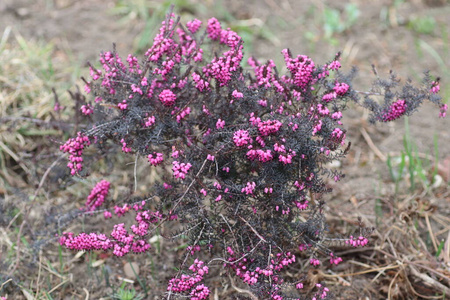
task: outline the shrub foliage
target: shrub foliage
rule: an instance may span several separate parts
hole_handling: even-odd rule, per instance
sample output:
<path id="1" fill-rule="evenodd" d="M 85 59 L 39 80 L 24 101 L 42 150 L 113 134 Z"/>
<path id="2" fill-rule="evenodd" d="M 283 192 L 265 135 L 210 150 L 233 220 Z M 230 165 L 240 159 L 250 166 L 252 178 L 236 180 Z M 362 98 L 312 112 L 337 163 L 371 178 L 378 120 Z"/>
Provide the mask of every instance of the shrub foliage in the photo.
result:
<path id="1" fill-rule="evenodd" d="M 322 299 L 328 296 L 328 288 L 316 283 L 312 292 L 306 290 L 307 275 L 289 283 L 282 274 L 294 262 L 311 267 L 338 264 L 342 259 L 333 255 L 328 243 L 337 241 L 352 247 L 366 246 L 370 231 L 361 227 L 359 235 L 342 238 L 329 237 L 323 211 L 325 204 L 320 195 L 332 192 L 327 182 L 342 180 L 343 174 L 327 167 L 330 162 L 344 158 L 351 144 L 346 139 L 342 113 L 350 101 L 369 109 L 371 122 L 388 122 L 413 113 L 426 98 L 440 107 L 440 116 L 444 116 L 447 108 L 438 96 L 439 82 L 426 74 L 420 87 L 408 81 L 403 86 L 393 73 L 386 79 L 376 78 L 372 89 L 364 93 L 354 89 L 352 80 L 357 74 L 355 68 L 347 75 L 340 71 L 339 53 L 331 62 L 319 65 L 306 55 L 293 56 L 288 49 L 283 50 L 286 71 L 281 74 L 272 60 L 262 63 L 253 58 L 247 60 L 252 72 L 243 69 L 243 41 L 237 33 L 223 28 L 216 18 L 208 20 L 205 31 L 201 31 L 202 21 L 194 20 L 182 26 L 173 14 L 168 14 L 151 46 L 141 59 L 130 54 L 124 62 L 115 51 L 101 53 L 99 69 L 90 64 L 91 79 L 86 82 L 85 91 L 93 95 L 94 102 L 83 105 L 80 110 L 86 115 L 94 114 L 97 122 L 61 146 L 61 150 L 70 153 L 68 167 L 72 175 L 86 176 L 89 168 L 84 164 L 83 152 L 86 147 L 98 146 L 100 150 L 109 140 L 117 144 L 126 155 L 137 155 L 148 158 L 148 168 L 158 168 L 162 181 L 147 188 L 150 197 L 104 211 L 105 219 L 135 212 L 135 224 L 128 228 L 119 222 L 109 234 L 64 232 L 59 243 L 72 250 L 111 250 L 116 256 L 152 251 L 148 240 L 163 223 L 174 222 L 183 226 L 172 235 L 188 237 L 189 243 L 185 257 L 181 258 L 180 269 L 168 283 L 167 295 L 182 295 L 197 299 L 208 299 L 210 291 L 205 282 L 210 267 L 215 263 L 223 264 L 231 275 L 243 280 L 258 298 L 282 299 L 299 298 L 307 295 Z M 103 179 L 92 191 L 87 200 L 85 210 L 91 212 L 99 209 L 107 198 L 111 183 Z"/>

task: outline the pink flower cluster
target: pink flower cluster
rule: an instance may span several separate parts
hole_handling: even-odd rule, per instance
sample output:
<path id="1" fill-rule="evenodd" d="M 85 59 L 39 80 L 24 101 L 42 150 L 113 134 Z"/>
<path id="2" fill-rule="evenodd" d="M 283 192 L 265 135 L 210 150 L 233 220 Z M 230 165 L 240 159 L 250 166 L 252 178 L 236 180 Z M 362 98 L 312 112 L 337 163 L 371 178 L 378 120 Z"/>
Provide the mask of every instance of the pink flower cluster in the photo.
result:
<path id="1" fill-rule="evenodd" d="M 220 117 L 216 123 L 216 128 L 219 129 L 223 129 L 225 125 L 225 121 L 220 119 Z"/>
<path id="2" fill-rule="evenodd" d="M 133 205 L 133 209 L 137 212 L 135 220 L 137 224 L 133 224 L 130 228 L 134 234 L 129 234 L 125 227 L 124 223 L 116 224 L 109 237 L 104 234 L 90 233 L 91 234 L 82 233 L 75 235 L 71 232 L 64 232 L 59 240 L 60 244 L 71 250 L 83 251 L 100 250 L 108 250 L 113 249 L 113 254 L 117 256 L 123 256 L 131 251 L 135 253 L 142 253 L 148 251 L 151 247 L 144 237 L 150 233 L 150 224 L 156 223 L 162 221 L 163 217 L 159 211 L 154 212 L 147 210 L 143 210 L 145 202 Z M 122 207 L 115 206 L 115 214 L 120 217 L 131 210 L 129 204 Z M 108 218 L 112 216 L 110 213 L 104 216 Z M 177 219 L 171 215 L 169 220 Z"/>
<path id="3" fill-rule="evenodd" d="M 330 262 L 332 266 L 333 264 L 337 265 L 341 262 L 343 261 L 341 257 L 335 257 L 333 253 L 330 253 Z"/>
<path id="4" fill-rule="evenodd" d="M 91 192 L 87 198 L 87 199 L 84 210 L 89 211 L 93 211 L 95 210 L 103 204 L 109 192 L 110 186 L 110 182 L 109 182 L 105 180 L 101 180 L 91 191 Z"/>
<path id="5" fill-rule="evenodd" d="M 287 154 L 286 156 L 282 155 L 279 156 L 279 161 L 283 163 L 284 164 L 291 164 L 292 162 L 293 157 L 295 156 L 295 152 L 291 153 L 293 154 Z"/>
<path id="6" fill-rule="evenodd" d="M 252 144 L 252 139 L 250 136 L 248 131 L 246 130 L 239 130 L 234 133 L 233 140 L 236 146 L 239 147 L 245 146 L 250 144 L 251 142 Z"/>
<path id="7" fill-rule="evenodd" d="M 309 201 L 307 200 L 305 200 L 301 202 L 295 202 L 296 206 L 299 210 L 305 210 L 309 207 L 308 206 Z"/>
<path id="8" fill-rule="evenodd" d="M 148 159 L 151 165 L 156 166 L 162 163 L 164 159 L 162 153 L 158 153 L 154 152 L 153 154 L 149 154 L 148 157 Z"/>
<path id="9" fill-rule="evenodd" d="M 332 140 L 336 143 L 341 143 L 343 145 L 345 144 L 345 140 L 346 136 L 343 130 L 339 128 L 335 128 L 331 134 L 331 136 Z"/>
<path id="10" fill-rule="evenodd" d="M 323 116 L 329 115 L 330 112 L 328 108 L 325 106 L 321 104 L 318 104 L 317 106 L 317 110 L 320 115 Z"/>
<path id="11" fill-rule="evenodd" d="M 288 69 L 291 73 L 292 79 L 286 81 L 293 83 L 303 89 L 314 81 L 313 77 L 313 73 L 315 70 L 315 65 L 311 58 L 305 55 L 299 55 L 294 59 L 292 58 L 290 53 L 288 49 L 283 49 L 282 52 Z"/>
<path id="12" fill-rule="evenodd" d="M 61 111 L 65 108 L 58 102 L 56 102 L 54 106 L 54 111 L 56 112 Z"/>
<path id="13" fill-rule="evenodd" d="M 216 40 L 220 37 L 222 28 L 220 23 L 216 18 L 212 18 L 208 20 L 207 28 L 207 32 L 210 39 L 215 40 Z"/>
<path id="14" fill-rule="evenodd" d="M 82 164 L 83 160 L 82 156 L 84 148 L 90 145 L 90 141 L 88 137 L 84 135 L 79 131 L 76 138 L 70 138 L 65 144 L 60 146 L 60 150 L 66 153 L 67 151 L 70 155 L 69 158 L 70 162 L 66 166 L 71 169 L 71 174 L 74 175 L 82 170 Z"/>
<path id="15" fill-rule="evenodd" d="M 170 90 L 168 89 L 164 89 L 159 95 L 159 100 L 166 106 L 170 106 L 174 105 L 176 99 L 176 95 Z"/>
<path id="16" fill-rule="evenodd" d="M 332 93 L 328 93 L 322 96 L 322 100 L 327 103 L 331 101 L 337 97 L 337 93 L 335 92 L 330 92 Z"/>
<path id="17" fill-rule="evenodd" d="M 312 300 L 325 299 L 326 299 L 328 294 L 329 290 L 328 288 L 323 286 L 322 284 L 318 283 L 317 282 L 316 286 L 319 290 L 320 291 L 316 292 L 312 299 Z"/>
<path id="18" fill-rule="evenodd" d="M 232 93 L 232 96 L 236 99 L 244 98 L 243 97 L 243 93 L 240 92 L 236 90 L 235 89 Z"/>
<path id="19" fill-rule="evenodd" d="M 102 75 L 103 79 L 101 85 L 104 87 L 109 89 L 109 94 L 116 94 L 115 86 L 117 85 L 116 80 L 120 72 L 127 71 L 121 59 L 117 54 L 113 54 L 112 52 L 108 51 L 100 55 L 100 61 L 105 72 Z M 97 69 L 97 73 L 92 76 L 93 80 L 99 79 L 99 73 Z"/>
<path id="20" fill-rule="evenodd" d="M 91 65 L 89 68 L 90 71 L 90 75 L 93 80 L 98 80 L 102 74 L 102 71 L 98 69 L 96 71 Z"/>
<path id="21" fill-rule="evenodd" d="M 178 115 L 177 113 L 176 119 L 177 123 L 181 123 L 181 121 L 189 115 L 191 111 L 191 108 L 190 107 L 186 107 L 186 108 L 182 110 Z"/>
<path id="22" fill-rule="evenodd" d="M 125 139 L 121 139 L 121 141 L 120 141 L 122 144 L 122 150 L 124 153 L 128 153 L 132 151 L 132 149 L 131 148 L 127 146 L 127 141 L 126 143 Z"/>
<path id="23" fill-rule="evenodd" d="M 192 245 L 194 246 L 189 246 L 186 248 L 186 252 L 187 251 L 192 255 L 196 254 L 195 253 L 200 251 L 201 249 L 202 248 L 198 245 Z"/>
<path id="24" fill-rule="evenodd" d="M 246 186 L 240 190 L 242 191 L 240 192 L 247 194 L 245 195 L 253 194 L 253 192 L 256 187 L 256 183 L 254 182 L 247 182 Z"/>
<path id="25" fill-rule="evenodd" d="M 320 264 L 320 260 L 319 260 L 316 258 L 311 258 L 310 260 L 310 264 L 314 266 L 319 266 Z"/>
<path id="26" fill-rule="evenodd" d="M 285 253 L 280 253 L 276 254 L 274 258 L 272 258 L 266 268 L 255 267 L 254 271 L 249 271 L 248 264 L 253 261 L 246 258 L 239 259 L 233 254 L 235 254 L 231 247 L 227 247 L 227 252 L 232 256 L 228 259 L 229 263 L 224 264 L 227 266 L 235 270 L 237 276 L 243 279 L 243 281 L 250 285 L 255 285 L 258 281 L 261 276 L 270 277 L 273 281 L 281 284 L 283 281 L 277 274 L 278 271 L 279 273 L 282 269 L 296 261 L 296 257 L 289 252 Z"/>
<path id="27" fill-rule="evenodd" d="M 73 232 L 63 232 L 63 234 L 59 240 L 60 244 L 71 250 L 83 251 L 83 250 L 87 251 L 96 250 L 108 250 L 112 248 L 114 244 L 106 235 L 102 234 L 90 233 L 91 234 L 82 233 L 75 237 Z"/>
<path id="28" fill-rule="evenodd" d="M 350 86 L 345 83 L 340 83 L 336 82 L 335 87 L 333 89 L 336 93 L 338 95 L 342 96 L 346 94 Z"/>
<path id="29" fill-rule="evenodd" d="M 351 235 L 349 239 L 345 241 L 345 243 L 354 247 L 363 247 L 367 245 L 369 241 L 368 240 L 368 239 L 363 236 L 360 236 L 356 239 L 352 236 Z"/>
<path id="30" fill-rule="evenodd" d="M 251 113 L 250 116 L 249 121 L 252 125 L 257 127 L 262 137 L 263 136 L 267 136 L 274 133 L 278 132 L 282 126 L 282 123 L 278 120 L 272 120 L 262 121 L 259 117 L 255 117 L 255 113 Z"/>
<path id="31" fill-rule="evenodd" d="M 163 21 L 158 34 L 154 38 L 152 47 L 145 52 L 145 56 L 147 56 L 149 61 L 156 62 L 165 55 L 170 56 L 174 53 L 177 48 L 176 44 L 172 38 L 174 33 L 175 20 L 171 17 L 175 16 L 172 14 L 167 22 Z"/>
<path id="32" fill-rule="evenodd" d="M 208 299 L 209 297 L 210 291 L 208 287 L 203 284 L 200 284 L 193 288 L 190 293 L 191 298 L 189 299 L 194 300 L 201 300 Z"/>
<path id="33" fill-rule="evenodd" d="M 146 127 L 150 127 L 155 124 L 156 121 L 155 116 L 152 116 L 148 117 L 148 118 L 144 125 Z"/>
<path id="34" fill-rule="evenodd" d="M 436 94 L 440 91 L 440 88 L 439 81 L 433 81 L 432 84 L 432 86 L 430 90 L 431 93 Z"/>
<path id="35" fill-rule="evenodd" d="M 209 82 L 201 78 L 201 77 L 198 73 L 194 72 L 192 73 L 192 77 L 194 81 L 196 84 L 196 88 L 201 92 L 205 90 L 209 90 Z"/>
<path id="36" fill-rule="evenodd" d="M 391 104 L 391 105 L 384 113 L 381 119 L 385 122 L 392 121 L 399 118 L 405 113 L 407 105 L 405 101 L 400 99 L 395 102 Z"/>
<path id="37" fill-rule="evenodd" d="M 137 57 L 133 56 L 134 55 L 129 54 L 126 60 L 127 60 L 129 66 L 128 70 L 130 71 L 128 72 L 134 72 L 141 75 L 142 71 L 140 68 L 139 62 Z"/>
<path id="38" fill-rule="evenodd" d="M 92 114 L 93 113 L 93 109 L 92 105 L 88 104 L 84 105 L 82 105 L 80 109 L 83 114 L 87 116 Z"/>
<path id="39" fill-rule="evenodd" d="M 203 72 L 205 76 L 214 78 L 223 86 L 227 85 L 231 78 L 232 73 L 238 70 L 243 57 L 241 38 L 235 32 L 228 29 L 226 30 L 222 29 L 219 20 L 212 18 L 208 21 L 207 30 L 209 38 L 213 40 L 219 40 L 220 44 L 225 44 L 231 49 L 223 53 L 223 56 L 215 57 L 207 66 L 203 67 Z"/>
<path id="40" fill-rule="evenodd" d="M 203 263 L 205 262 L 195 259 L 194 263 L 188 269 L 192 271 L 192 275 L 181 275 L 181 278 L 174 278 L 170 279 L 167 289 L 169 291 L 177 293 L 182 293 L 190 290 L 189 295 L 192 297 L 189 299 L 201 300 L 208 299 L 210 292 L 209 288 L 202 284 L 198 284 L 204 279 L 204 275 L 208 274 L 209 268 Z"/>
<path id="41" fill-rule="evenodd" d="M 186 23 L 186 26 L 191 33 L 196 33 L 199 29 L 202 23 L 200 20 L 196 19 L 193 20 Z"/>
<path id="42" fill-rule="evenodd" d="M 337 69 L 341 68 L 341 64 L 338 59 L 339 59 L 340 54 L 339 53 L 336 55 L 336 59 L 331 63 L 330 64 L 328 67 L 330 70 L 339 70 Z"/>
<path id="43" fill-rule="evenodd" d="M 128 107 L 127 100 L 123 100 L 123 101 L 117 104 L 118 108 L 121 110 L 126 110 Z"/>
<path id="44" fill-rule="evenodd" d="M 173 161 L 173 165 L 172 169 L 173 173 L 173 176 L 178 179 L 179 178 L 183 180 L 187 174 L 189 170 L 192 166 L 190 163 L 181 163 L 177 161 Z"/>
<path id="45" fill-rule="evenodd" d="M 257 160 L 261 162 L 267 162 L 272 160 L 273 158 L 272 151 L 269 149 L 265 150 L 259 149 L 250 149 L 246 154 L 247 158 L 250 160 Z"/>
<path id="46" fill-rule="evenodd" d="M 267 88 L 270 88 L 273 83 L 277 87 L 279 92 L 283 92 L 285 90 L 284 89 L 276 79 L 273 73 L 274 72 L 275 64 L 273 60 L 269 60 L 266 64 L 262 65 L 258 65 L 260 64 L 253 58 L 249 58 L 248 60 L 248 64 L 252 67 L 253 67 L 258 83 L 257 81 L 258 86 L 263 86 Z"/>
<path id="47" fill-rule="evenodd" d="M 320 132 L 322 128 L 323 123 L 322 120 L 318 120 L 316 124 L 315 124 L 313 128 L 312 133 L 313 136 L 317 134 L 316 133 Z"/>

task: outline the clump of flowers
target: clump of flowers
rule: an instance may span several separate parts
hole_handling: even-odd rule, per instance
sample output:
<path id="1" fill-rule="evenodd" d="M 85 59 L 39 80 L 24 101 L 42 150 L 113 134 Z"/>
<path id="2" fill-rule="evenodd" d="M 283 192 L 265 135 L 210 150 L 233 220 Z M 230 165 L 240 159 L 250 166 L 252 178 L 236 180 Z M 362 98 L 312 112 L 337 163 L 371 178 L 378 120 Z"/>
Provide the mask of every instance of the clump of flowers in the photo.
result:
<path id="1" fill-rule="evenodd" d="M 109 192 L 110 186 L 110 182 L 106 181 L 107 180 L 102 180 L 93 188 L 90 194 L 87 199 L 85 207 L 86 212 L 87 211 L 93 211 L 99 208 L 104 202 Z"/>
<path id="2" fill-rule="evenodd" d="M 99 70 L 91 68 L 91 79 L 85 88 L 104 104 L 118 108 L 107 114 L 101 114 L 98 122 L 61 146 L 61 150 L 70 154 L 68 166 L 72 175 L 84 175 L 82 154 L 85 147 L 112 141 L 127 155 L 137 155 L 151 168 L 162 165 L 161 181 L 147 188 L 147 193 L 153 197 L 113 208 L 116 218 L 134 210 L 136 223 L 127 229 L 123 223 L 116 224 L 110 234 L 64 233 L 59 242 L 70 250 L 109 250 L 118 256 L 149 251 L 148 239 L 163 222 L 177 222 L 184 226 L 183 232 L 189 239 L 189 246 L 179 271 L 168 283 L 167 292 L 197 299 L 207 299 L 210 293 L 206 276 L 215 261 L 221 262 L 231 275 L 241 279 L 258 297 L 274 299 L 298 298 L 305 293 L 306 276 L 293 283 L 285 279 L 285 271 L 295 264 L 307 267 L 332 266 L 340 263 L 342 258 L 336 257 L 328 246 L 334 239 L 326 234 L 326 224 L 323 211 L 326 204 L 319 195 L 332 192 L 326 178 L 339 182 L 344 176 L 338 171 L 327 169 L 326 163 L 344 158 L 349 147 L 342 112 L 348 107 L 347 102 L 352 101 L 369 109 L 371 122 L 388 122 L 413 113 L 426 98 L 440 107 L 440 116 L 444 116 L 447 108 L 438 95 L 440 84 L 426 73 L 420 88 L 408 81 L 398 92 L 399 81 L 392 72 L 388 80 L 377 79 L 372 90 L 366 93 L 355 90 L 351 80 L 357 75 L 354 69 L 348 74 L 341 73 L 340 54 L 322 65 L 305 55 L 293 56 L 288 49 L 281 50 L 288 72 L 281 75 L 272 59 L 265 63 L 252 58 L 248 62 L 254 72 L 247 72 L 242 68 L 243 40 L 235 31 L 223 28 L 215 17 L 206 22 L 206 30 L 202 34 L 202 21 L 194 20 L 181 27 L 173 14 L 169 14 L 142 60 L 130 55 L 124 63 L 115 51 L 101 53 Z M 87 210 L 95 210 L 104 202 L 110 184 L 103 180 L 92 192 L 86 205 Z M 359 236 L 340 239 L 341 244 L 351 247 L 365 247 L 369 242 L 370 231 L 362 228 Z M 317 282 L 315 299 L 325 299 L 329 294 L 329 289 Z M 209 261 L 200 257 L 206 251 L 198 245 L 204 245 L 218 257 Z M 208 58 L 208 44 L 214 44 L 214 54 Z M 102 109 L 99 103 L 93 109 L 94 114 Z M 105 211 L 105 218 L 114 217 L 111 212 Z M 285 290 L 290 285 L 295 292 Z M 373 97 L 385 99 L 380 103 Z"/>

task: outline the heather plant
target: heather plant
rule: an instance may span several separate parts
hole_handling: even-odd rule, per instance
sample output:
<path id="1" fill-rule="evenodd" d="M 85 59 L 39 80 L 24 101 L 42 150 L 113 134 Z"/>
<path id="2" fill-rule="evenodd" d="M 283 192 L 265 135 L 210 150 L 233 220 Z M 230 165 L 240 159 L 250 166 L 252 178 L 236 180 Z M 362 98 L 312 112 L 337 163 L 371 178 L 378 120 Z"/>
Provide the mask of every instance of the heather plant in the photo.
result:
<path id="1" fill-rule="evenodd" d="M 293 56 L 287 48 L 282 51 L 287 71 L 281 74 L 272 60 L 263 63 L 251 57 L 247 62 L 252 71 L 243 68 L 243 42 L 240 36 L 229 29 L 223 29 L 217 19 L 211 17 L 205 25 L 195 18 L 184 26 L 170 13 L 142 59 L 130 54 L 124 61 L 115 51 L 100 53 L 100 67 L 90 66 L 90 80 L 86 80 L 85 92 L 93 95 L 94 101 L 81 107 L 82 114 L 92 115 L 96 121 L 88 130 L 80 131 L 59 148 L 69 154 L 68 170 L 72 175 L 84 177 L 89 174 L 90 164 L 107 153 L 104 149 L 112 143 L 126 155 L 146 158 L 149 168 L 157 168 L 160 181 L 146 188 L 148 197 L 137 197 L 123 205 L 107 206 L 109 190 L 113 184 L 104 179 L 96 185 L 87 199 L 83 213 L 102 211 L 105 218 L 117 218 L 117 223 L 109 233 L 82 233 L 64 232 L 60 237 L 61 246 L 78 251 L 104 250 L 120 257 L 128 254 L 152 251 L 149 239 L 167 223 L 174 225 L 164 227 L 163 236 L 187 237 L 188 243 L 185 254 L 180 260 L 179 269 L 167 283 L 167 299 L 179 296 L 195 299 L 208 299 L 211 292 L 207 282 L 212 267 L 222 265 L 230 277 L 238 278 L 248 286 L 256 299 L 326 299 L 330 290 L 321 283 L 309 281 L 307 268 L 332 267 L 343 260 L 333 254 L 332 246 L 365 247 L 372 229 L 360 226 L 358 234 L 342 237 L 328 236 L 324 212 L 325 202 L 322 196 L 331 192 L 330 181 L 339 182 L 345 175 L 329 168 L 327 163 L 343 159 L 350 147 L 343 124 L 343 113 L 351 101 L 369 110 L 371 123 L 393 121 L 405 115 L 411 115 L 426 99 L 439 106 L 441 118 L 445 116 L 447 108 L 439 96 L 439 79 L 433 80 L 427 72 L 418 87 L 408 81 L 402 85 L 393 72 L 387 80 L 377 77 L 372 88 L 367 93 L 354 89 L 352 82 L 357 73 L 354 68 L 348 74 L 342 73 L 339 53 L 329 62 L 319 65 L 306 55 Z M 300 264 L 304 275 L 294 281 L 286 276 L 286 271 L 294 264 Z M 135 223 L 129 227 L 119 219 L 127 214 L 134 214 Z M 88 157 L 83 153 L 87 147 L 98 147 L 98 157 Z M 169 234 L 166 228 L 178 228 Z"/>

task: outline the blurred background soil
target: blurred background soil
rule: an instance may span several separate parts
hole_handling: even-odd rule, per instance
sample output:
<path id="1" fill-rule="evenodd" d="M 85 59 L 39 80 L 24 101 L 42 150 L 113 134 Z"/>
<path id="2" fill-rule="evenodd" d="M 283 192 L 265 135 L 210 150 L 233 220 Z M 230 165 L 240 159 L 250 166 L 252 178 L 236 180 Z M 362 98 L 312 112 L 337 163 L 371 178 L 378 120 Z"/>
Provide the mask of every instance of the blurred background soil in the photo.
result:
<path id="1" fill-rule="evenodd" d="M 159 251 L 144 259 L 138 256 L 120 259 L 105 254 L 77 255 L 60 249 L 52 235 L 62 230 L 88 230 L 97 230 L 95 218 L 73 223 L 67 213 L 80 206 L 97 179 L 66 179 L 65 160 L 58 151 L 59 145 L 84 125 L 71 119 L 69 108 L 59 115 L 53 112 L 55 101 L 53 87 L 63 106 L 75 106 L 66 90 L 76 91 L 76 85 L 82 86 L 79 76 L 88 76 L 86 61 L 95 63 L 100 52 L 111 50 L 113 42 L 123 58 L 129 53 L 145 51 L 172 3 L 184 23 L 195 17 L 204 21 L 214 16 L 245 38 L 246 57 L 253 56 L 262 61 L 272 58 L 279 67 L 283 65 L 281 50 L 288 47 L 294 54 L 306 54 L 321 63 L 331 60 L 341 50 L 343 70 L 349 72 L 351 65 L 359 68 L 359 76 L 355 83 L 359 90 L 367 90 L 374 79 L 371 64 L 375 65 L 381 77 L 393 70 L 404 80 L 419 82 L 424 70 L 441 77 L 441 94 L 447 101 L 450 97 L 450 2 L 443 0 L 325 1 L 285 0 L 225 1 L 63 0 L 1 0 L 0 5 L 0 101 L 0 209 L 1 225 L 0 296 L 8 295 L 8 299 L 95 299 L 111 297 L 122 286 L 144 294 L 142 279 L 148 286 L 148 295 L 157 295 L 165 290 L 165 281 L 173 272 L 182 249 L 172 250 L 181 243 L 158 241 Z M 427 102 L 422 109 L 407 120 L 373 126 L 367 122 L 367 113 L 359 107 L 347 112 L 343 121 L 352 145 L 347 159 L 337 166 L 347 175 L 327 196 L 331 232 L 344 233 L 354 229 L 359 216 L 368 227 L 376 226 L 371 249 L 355 253 L 341 248 L 348 261 L 341 267 L 311 275 L 326 281 L 338 299 L 442 299 L 449 297 L 450 199 L 448 190 L 450 177 L 450 142 L 449 119 L 438 119 L 438 109 Z M 216 275 L 210 282 L 217 299 L 235 299 L 236 291 Z M 115 200 L 127 193 L 127 170 L 119 170 L 115 182 L 124 186 L 116 189 Z M 398 172 L 402 154 L 406 152 L 405 135 L 414 149 L 404 168 Z M 140 268 L 139 277 L 125 269 L 134 261 Z M 64 269 L 59 269 L 62 260 L 66 261 Z M 60 227 L 61 215 L 66 219 Z"/>

